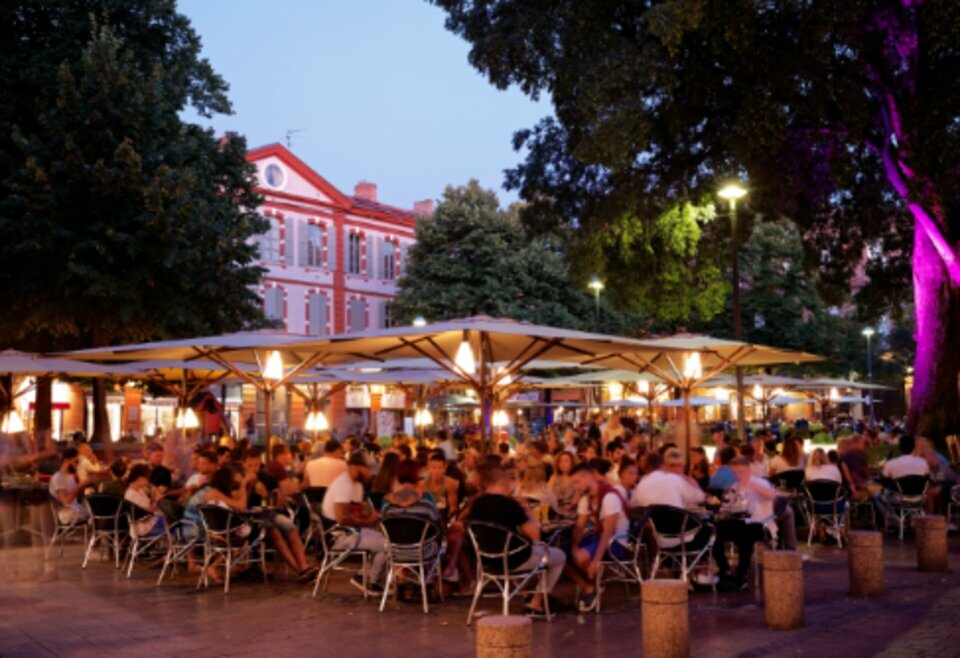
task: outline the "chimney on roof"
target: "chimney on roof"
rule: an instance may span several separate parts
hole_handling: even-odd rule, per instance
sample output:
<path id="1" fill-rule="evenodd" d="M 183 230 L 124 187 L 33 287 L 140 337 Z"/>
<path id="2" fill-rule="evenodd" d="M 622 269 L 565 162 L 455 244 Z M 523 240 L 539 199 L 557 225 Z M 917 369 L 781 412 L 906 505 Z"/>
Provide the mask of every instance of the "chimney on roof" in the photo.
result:
<path id="1" fill-rule="evenodd" d="M 432 198 L 423 200 L 414 202 L 413 210 L 415 215 L 423 217 L 432 215 L 434 207 Z"/>
<path id="2" fill-rule="evenodd" d="M 354 194 L 357 198 L 372 202 L 377 202 L 377 184 L 365 181 L 360 181 L 355 187 Z"/>

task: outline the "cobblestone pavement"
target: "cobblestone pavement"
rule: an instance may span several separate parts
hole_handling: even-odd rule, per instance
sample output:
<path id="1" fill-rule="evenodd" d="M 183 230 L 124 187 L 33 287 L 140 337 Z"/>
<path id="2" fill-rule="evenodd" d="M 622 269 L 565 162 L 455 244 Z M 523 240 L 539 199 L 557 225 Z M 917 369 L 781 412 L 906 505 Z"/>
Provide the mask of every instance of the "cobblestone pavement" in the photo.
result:
<path id="1" fill-rule="evenodd" d="M 468 602 L 456 599 L 434 607 L 425 616 L 417 605 L 390 602 L 382 614 L 347 584 L 345 575 L 335 576 L 329 593 L 312 600 L 309 589 L 281 573 L 270 584 L 239 582 L 226 597 L 221 590 L 196 591 L 193 580 L 181 574 L 175 582 L 155 587 L 156 570 L 139 567 L 129 581 L 108 562 L 93 562 L 87 570 L 80 569 L 80 547 L 71 545 L 61 559 L 46 564 L 39 546 L 0 549 L 0 656 L 182 655 L 194 651 L 205 655 L 276 656 L 330 655 L 343 656 L 471 656 L 474 652 L 475 634 L 464 622 Z M 762 603 L 752 591 L 730 595 L 692 594 L 690 604 L 691 649 L 694 656 L 818 656 L 960 656 L 960 577 L 956 574 L 922 574 L 916 570 L 913 543 L 886 542 L 887 596 L 877 600 L 854 600 L 847 595 L 846 553 L 835 548 L 815 548 L 804 568 L 807 625 L 803 630 L 774 632 L 764 628 Z M 563 613 L 551 623 L 534 623 L 535 656 L 637 655 L 641 652 L 639 603 L 635 589 L 627 599 L 619 586 L 612 586 L 606 596 L 602 615 Z M 558 595 L 569 602 L 574 592 L 563 585 Z M 950 550 L 960 552 L 955 538 Z"/>

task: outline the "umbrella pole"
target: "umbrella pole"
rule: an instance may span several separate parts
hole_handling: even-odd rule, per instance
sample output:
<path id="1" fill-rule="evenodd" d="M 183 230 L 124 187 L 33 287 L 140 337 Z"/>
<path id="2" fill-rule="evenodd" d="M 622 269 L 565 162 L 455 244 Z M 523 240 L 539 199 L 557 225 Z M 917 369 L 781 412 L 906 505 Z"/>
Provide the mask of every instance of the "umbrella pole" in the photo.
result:
<path id="1" fill-rule="evenodd" d="M 263 390 L 265 398 L 265 402 L 264 406 L 265 410 L 265 435 L 264 444 L 267 449 L 268 454 L 269 452 L 269 447 L 271 432 L 271 405 L 272 391 L 269 387 L 265 387 Z"/>
<path id="2" fill-rule="evenodd" d="M 689 449 L 691 445 L 691 421 L 690 417 L 691 409 L 689 395 L 689 390 L 685 388 L 683 391 L 684 407 L 685 434 L 683 444 L 681 447 L 685 463 L 687 463 L 689 456 Z"/>

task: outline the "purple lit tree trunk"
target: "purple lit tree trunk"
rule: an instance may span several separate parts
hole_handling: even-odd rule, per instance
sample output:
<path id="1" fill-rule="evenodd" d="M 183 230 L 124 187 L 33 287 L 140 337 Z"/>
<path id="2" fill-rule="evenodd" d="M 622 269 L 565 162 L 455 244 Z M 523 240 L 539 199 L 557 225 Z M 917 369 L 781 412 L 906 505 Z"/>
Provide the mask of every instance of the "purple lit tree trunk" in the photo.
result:
<path id="1" fill-rule="evenodd" d="M 925 433 L 942 439 L 943 431 L 957 428 L 960 397 L 958 393 L 958 375 L 960 371 L 960 346 L 956 343 L 960 332 L 960 288 L 952 283 L 943 259 L 922 225 L 916 223 L 913 260 L 916 353 L 914 371 L 914 381 L 907 431 Z"/>

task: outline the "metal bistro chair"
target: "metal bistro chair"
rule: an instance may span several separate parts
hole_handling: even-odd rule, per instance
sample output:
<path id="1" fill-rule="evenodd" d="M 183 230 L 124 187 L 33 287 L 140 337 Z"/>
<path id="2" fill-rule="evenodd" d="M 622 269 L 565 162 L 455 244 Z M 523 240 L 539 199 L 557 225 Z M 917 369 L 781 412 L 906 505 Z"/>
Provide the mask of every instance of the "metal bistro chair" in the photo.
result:
<path id="1" fill-rule="evenodd" d="M 806 497 L 804 488 L 805 474 L 804 469 L 795 469 L 780 472 L 767 478 L 777 491 L 778 495 L 787 501 L 793 508 L 801 523 L 811 523 L 807 514 Z"/>
<path id="2" fill-rule="evenodd" d="M 309 549 L 310 545 L 317 539 L 316 532 L 315 515 L 319 514 L 321 509 L 322 501 L 327 489 L 326 487 L 308 487 L 302 491 L 304 503 L 310 522 L 306 532 L 302 534 L 305 549 Z"/>
<path id="3" fill-rule="evenodd" d="M 200 526 L 192 521 L 184 518 L 184 507 L 171 501 L 164 501 L 161 506 L 166 522 L 164 528 L 166 539 L 166 549 L 161 570 L 156 585 L 160 585 L 168 572 L 175 579 L 177 565 L 187 562 L 189 554 L 201 545 L 202 535 Z"/>
<path id="4" fill-rule="evenodd" d="M 380 607 L 382 613 L 392 586 L 396 594 L 399 589 L 400 578 L 405 574 L 413 576 L 420 586 L 424 613 L 429 613 L 427 587 L 428 583 L 433 580 L 440 581 L 441 561 L 444 552 L 443 541 L 443 532 L 438 524 L 421 516 L 398 514 L 382 519 L 381 527 L 386 543 L 388 559 L 388 572 Z M 442 602 L 442 588 L 438 589 Z"/>
<path id="5" fill-rule="evenodd" d="M 125 506 L 128 521 L 129 533 L 131 541 L 127 556 L 127 562 L 126 575 L 128 579 L 132 576 L 132 572 L 137 559 L 146 556 L 152 556 L 158 559 L 166 555 L 168 534 L 164 531 L 156 534 L 141 536 L 137 525 L 151 518 L 156 518 L 153 512 L 139 507 L 128 502 Z M 160 523 L 165 524 L 165 519 L 158 518 L 153 524 Z"/>
<path id="6" fill-rule="evenodd" d="M 535 546 L 525 537 L 499 524 L 481 521 L 473 521 L 467 524 L 467 531 L 474 547 L 477 558 L 477 578 L 475 591 L 467 617 L 467 624 L 471 624 L 477 604 L 487 585 L 492 583 L 496 586 L 502 599 L 502 615 L 508 615 L 510 602 L 514 596 L 522 592 L 537 594 L 543 594 L 545 614 L 548 622 L 552 619 L 549 608 L 549 595 L 546 578 L 547 574 L 548 553 L 544 549 L 541 561 L 533 569 L 521 570 L 511 568 L 510 563 Z M 525 589 L 526 585 L 533 580 L 538 584 L 533 590 Z"/>
<path id="7" fill-rule="evenodd" d="M 808 547 L 812 545 L 812 540 L 818 523 L 822 522 L 835 531 L 838 547 L 843 548 L 843 540 L 842 535 L 846 525 L 847 504 L 843 484 L 832 480 L 808 480 L 804 485 L 807 501 L 807 515 L 809 520 Z"/>
<path id="8" fill-rule="evenodd" d="M 709 556 L 716 539 L 716 528 L 694 513 L 684 509 L 666 505 L 656 505 L 648 507 L 648 512 L 658 550 L 651 569 L 651 577 L 656 577 L 662 565 L 668 562 L 679 568 L 680 579 L 688 581 L 692 585 L 692 576 L 695 568 L 706 558 L 708 577 L 714 589 L 713 566 Z"/>
<path id="9" fill-rule="evenodd" d="M 600 614 L 604 585 L 611 583 L 623 583 L 627 597 L 630 585 L 642 586 L 645 570 L 648 565 L 647 548 L 643 541 L 643 535 L 647 527 L 648 516 L 646 511 L 636 510 L 630 514 L 631 526 L 625 553 L 622 558 L 618 558 L 607 550 L 601 563 L 596 579 L 596 586 L 597 598 L 594 610 L 596 614 Z"/>
<path id="10" fill-rule="evenodd" d="M 953 524 L 953 529 L 955 530 L 960 529 L 960 524 L 958 524 L 958 515 L 960 515 L 960 484 L 951 486 L 949 502 L 947 508 L 947 520 L 949 524 Z"/>
<path id="11" fill-rule="evenodd" d="M 256 558 L 263 573 L 264 582 L 267 582 L 265 539 L 264 534 L 256 529 L 241 515 L 229 508 L 214 504 L 205 504 L 198 507 L 203 527 L 205 540 L 204 547 L 204 562 L 197 588 L 209 586 L 208 569 L 217 557 L 222 557 L 224 561 L 224 594 L 229 593 L 232 567 L 245 563 L 249 564 Z M 243 531 L 244 527 L 249 529 L 248 534 Z"/>
<path id="12" fill-rule="evenodd" d="M 891 520 L 896 522 L 899 533 L 899 540 L 903 539 L 906 524 L 915 516 L 924 516 L 924 506 L 929 480 L 927 476 L 919 475 L 903 476 L 884 484 L 885 491 L 884 502 L 884 530 L 888 528 Z"/>
<path id="13" fill-rule="evenodd" d="M 121 565 L 121 550 L 126 538 L 127 525 L 124 510 L 124 500 L 118 496 L 107 494 L 91 494 L 86 497 L 85 502 L 88 512 L 91 531 L 91 536 L 85 552 L 82 568 L 86 568 L 94 548 L 98 546 L 112 549 L 115 559 L 115 566 L 119 569 Z"/>
<path id="14" fill-rule="evenodd" d="M 349 558 L 356 556 L 361 558 L 361 575 L 364 598 L 368 597 L 367 569 L 369 557 L 369 552 L 358 548 L 360 539 L 360 529 L 342 526 L 322 516 L 321 503 L 310 502 L 311 519 L 311 535 L 318 545 L 321 561 L 312 594 L 315 598 L 322 587 L 325 592 L 329 584 L 329 579 L 332 572 L 346 570 L 341 565 Z M 345 538 L 350 539 L 345 545 L 340 541 Z M 340 543 L 340 548 L 335 547 Z"/>
<path id="15" fill-rule="evenodd" d="M 87 547 L 90 524 L 88 517 L 76 518 L 67 523 L 61 521 L 59 513 L 65 506 L 54 497 L 50 495 L 50 506 L 55 526 L 47 552 L 47 559 L 52 556 L 54 549 L 58 549 L 57 556 L 62 557 L 66 540 L 78 533 L 83 532 L 83 546 Z"/>

